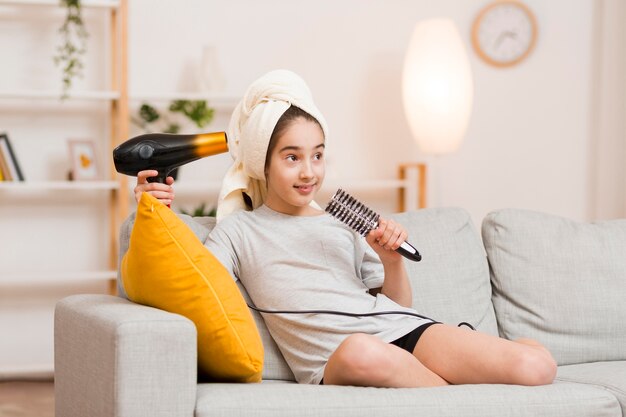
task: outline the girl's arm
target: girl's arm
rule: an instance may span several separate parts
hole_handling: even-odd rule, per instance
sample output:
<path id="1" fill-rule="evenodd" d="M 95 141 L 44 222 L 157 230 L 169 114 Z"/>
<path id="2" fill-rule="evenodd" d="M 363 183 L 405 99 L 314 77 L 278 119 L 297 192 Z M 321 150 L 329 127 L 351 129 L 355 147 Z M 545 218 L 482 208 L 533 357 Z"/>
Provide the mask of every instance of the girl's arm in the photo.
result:
<path id="1" fill-rule="evenodd" d="M 137 182 L 134 191 L 136 201 L 139 202 L 142 193 L 147 192 L 166 205 L 170 205 L 174 198 L 174 193 L 172 185 L 175 180 L 171 177 L 167 177 L 166 184 L 158 183 L 151 183 L 146 180 L 150 177 L 157 176 L 158 172 L 155 170 L 146 170 L 138 172 L 137 176 Z"/>
<path id="2" fill-rule="evenodd" d="M 402 226 L 393 221 L 380 218 L 378 228 L 371 231 L 367 235 L 366 240 L 380 258 L 384 269 L 384 282 L 380 292 L 404 307 L 412 307 L 412 294 L 410 284 L 403 260 L 401 255 L 395 251 L 403 242 L 407 240 L 407 233 Z"/>

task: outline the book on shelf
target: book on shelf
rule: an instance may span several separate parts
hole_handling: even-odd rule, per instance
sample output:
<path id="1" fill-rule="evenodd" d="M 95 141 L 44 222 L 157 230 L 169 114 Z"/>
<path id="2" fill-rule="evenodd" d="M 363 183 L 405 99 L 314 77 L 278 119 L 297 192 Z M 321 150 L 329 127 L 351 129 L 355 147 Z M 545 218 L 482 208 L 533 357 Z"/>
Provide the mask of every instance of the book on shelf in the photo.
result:
<path id="1" fill-rule="evenodd" d="M 3 153 L 0 150 L 0 181 L 11 181 L 10 174 L 8 167 L 5 162 Z"/>
<path id="2" fill-rule="evenodd" d="M 2 172 L 2 181 L 24 181 L 24 177 L 21 168 L 11 145 L 8 135 L 5 133 L 0 133 L 0 168 Z"/>

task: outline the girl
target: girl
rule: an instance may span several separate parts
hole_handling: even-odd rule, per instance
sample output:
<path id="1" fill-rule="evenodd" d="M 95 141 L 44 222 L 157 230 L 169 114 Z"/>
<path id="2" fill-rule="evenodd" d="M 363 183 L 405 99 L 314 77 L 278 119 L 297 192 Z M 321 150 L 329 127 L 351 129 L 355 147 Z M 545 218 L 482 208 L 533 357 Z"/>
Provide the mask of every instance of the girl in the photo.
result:
<path id="1" fill-rule="evenodd" d="M 324 179 L 327 129 L 323 118 L 313 103 L 309 90 L 300 78 L 288 71 L 273 71 L 253 83 L 233 114 L 229 128 L 229 144 L 235 160 L 224 181 L 218 204 L 218 222 L 205 245 L 244 285 L 256 307 L 274 310 L 298 310 L 321 309 L 363 313 L 389 310 L 413 312 L 410 284 L 401 255 L 394 251 L 407 239 L 406 231 L 392 220 L 381 219 L 378 228 L 370 232 L 365 239 L 325 213 L 315 203 L 314 198 Z M 320 314 L 264 314 L 264 321 L 299 383 L 387 387 L 421 387 L 468 383 L 500 383 L 530 385 L 550 384 L 555 377 L 556 365 L 550 353 L 538 343 L 528 339 L 512 341 L 408 315 L 383 315 L 359 318 Z M 169 205 L 174 198 L 171 177 L 166 184 L 148 183 L 146 178 L 156 175 L 156 171 L 139 172 L 135 193 L 137 200 L 145 191 Z"/>

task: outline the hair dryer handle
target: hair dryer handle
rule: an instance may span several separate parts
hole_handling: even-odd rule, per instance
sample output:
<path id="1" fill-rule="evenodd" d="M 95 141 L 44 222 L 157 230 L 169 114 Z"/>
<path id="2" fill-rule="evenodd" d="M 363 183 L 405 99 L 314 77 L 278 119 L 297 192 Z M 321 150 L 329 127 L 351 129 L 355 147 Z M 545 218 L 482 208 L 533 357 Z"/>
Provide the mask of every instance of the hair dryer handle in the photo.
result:
<path id="1" fill-rule="evenodd" d="M 148 177 L 147 180 L 150 183 L 156 183 L 154 182 L 162 183 L 166 183 L 167 173 L 162 171 L 158 171 L 158 175 L 156 176 Z"/>

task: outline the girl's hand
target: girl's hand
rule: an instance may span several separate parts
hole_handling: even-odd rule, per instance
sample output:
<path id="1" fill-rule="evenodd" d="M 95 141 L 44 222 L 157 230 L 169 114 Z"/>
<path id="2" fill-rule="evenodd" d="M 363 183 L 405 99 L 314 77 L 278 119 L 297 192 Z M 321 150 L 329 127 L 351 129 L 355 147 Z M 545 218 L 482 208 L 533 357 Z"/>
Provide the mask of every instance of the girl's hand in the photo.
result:
<path id="1" fill-rule="evenodd" d="M 143 192 L 146 192 L 156 198 L 164 204 L 171 205 L 174 198 L 174 193 L 172 185 L 174 181 L 173 177 L 166 177 L 166 184 L 154 182 L 150 183 L 147 179 L 158 175 L 158 171 L 154 170 L 145 170 L 139 172 L 137 175 L 137 184 L 134 191 L 136 201 L 139 202 Z"/>
<path id="2" fill-rule="evenodd" d="M 399 253 L 395 251 L 401 244 L 407 240 L 408 235 L 404 228 L 399 224 L 390 219 L 379 218 L 379 227 L 370 231 L 366 237 L 366 241 L 378 255 L 383 263 L 390 262 L 396 262 L 401 261 L 402 257 Z"/>

